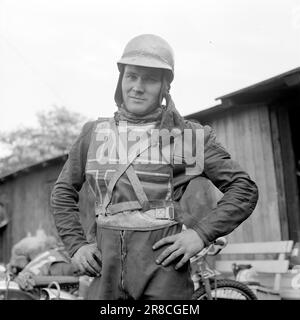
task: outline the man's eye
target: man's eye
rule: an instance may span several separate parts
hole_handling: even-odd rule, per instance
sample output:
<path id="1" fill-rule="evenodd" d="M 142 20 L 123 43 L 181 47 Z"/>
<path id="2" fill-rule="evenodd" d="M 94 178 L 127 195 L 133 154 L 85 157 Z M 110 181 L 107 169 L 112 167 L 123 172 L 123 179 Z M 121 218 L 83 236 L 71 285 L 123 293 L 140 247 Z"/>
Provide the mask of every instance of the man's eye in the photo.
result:
<path id="1" fill-rule="evenodd" d="M 128 74 L 127 73 L 126 78 L 130 80 L 135 80 L 136 78 L 137 77 L 133 74 Z"/>
<path id="2" fill-rule="evenodd" d="M 152 83 L 160 81 L 156 78 L 154 77 L 147 77 L 145 80 L 149 82 L 153 82 Z"/>

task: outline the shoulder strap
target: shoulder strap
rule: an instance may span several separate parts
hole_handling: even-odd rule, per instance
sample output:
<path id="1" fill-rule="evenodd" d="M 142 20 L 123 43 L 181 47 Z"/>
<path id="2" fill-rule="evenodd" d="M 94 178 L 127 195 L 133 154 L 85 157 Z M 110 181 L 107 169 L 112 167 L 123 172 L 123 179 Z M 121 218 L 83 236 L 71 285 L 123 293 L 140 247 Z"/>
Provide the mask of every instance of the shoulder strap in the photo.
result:
<path id="1" fill-rule="evenodd" d="M 106 194 L 102 205 L 101 214 L 105 214 L 107 208 L 110 202 L 112 197 L 113 189 L 120 177 L 126 172 L 127 175 L 131 183 L 134 190 L 144 212 L 149 209 L 149 201 L 137 176 L 132 166 L 132 162 L 134 161 L 137 156 L 146 150 L 150 147 L 150 143 L 146 143 L 148 144 L 143 145 L 139 153 L 132 153 L 132 155 L 129 154 L 128 160 L 127 164 L 119 164 L 119 167 L 111 179 L 108 185 Z M 113 119 L 112 118 L 111 123 L 116 133 L 118 135 L 118 129 Z"/>

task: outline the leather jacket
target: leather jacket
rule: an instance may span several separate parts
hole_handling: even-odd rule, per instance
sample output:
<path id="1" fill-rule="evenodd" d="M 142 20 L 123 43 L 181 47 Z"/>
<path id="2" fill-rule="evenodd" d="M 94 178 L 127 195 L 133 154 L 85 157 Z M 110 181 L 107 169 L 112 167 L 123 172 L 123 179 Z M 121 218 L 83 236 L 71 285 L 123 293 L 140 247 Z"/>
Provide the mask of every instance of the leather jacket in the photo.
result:
<path id="1" fill-rule="evenodd" d="M 258 199 L 258 190 L 256 184 L 242 168 L 234 161 L 226 150 L 217 140 L 213 129 L 209 126 L 203 126 L 198 123 L 186 120 L 185 124 L 186 128 L 202 128 L 204 132 L 204 166 L 201 174 L 187 175 L 183 165 L 173 165 L 173 200 L 179 202 L 190 181 L 200 176 L 209 179 L 224 195 L 214 208 L 205 208 L 206 212 L 205 216 L 197 210 L 182 212 L 181 221 L 189 228 L 194 229 L 206 244 L 221 236 L 225 235 L 231 232 L 253 212 Z M 55 184 L 51 194 L 51 202 L 55 222 L 58 232 L 71 256 L 83 245 L 88 243 L 78 216 L 79 210 L 78 204 L 81 187 L 86 180 L 86 165 L 88 152 L 95 120 L 84 124 L 82 131 L 70 150 L 67 160 Z M 191 198 L 195 202 L 199 200 Z"/>

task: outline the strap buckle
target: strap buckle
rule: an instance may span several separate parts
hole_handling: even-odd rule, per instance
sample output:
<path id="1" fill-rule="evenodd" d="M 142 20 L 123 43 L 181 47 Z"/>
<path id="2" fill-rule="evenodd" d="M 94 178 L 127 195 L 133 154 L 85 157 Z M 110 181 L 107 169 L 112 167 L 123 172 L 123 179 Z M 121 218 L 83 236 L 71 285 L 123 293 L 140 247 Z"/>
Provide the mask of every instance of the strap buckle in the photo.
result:
<path id="1" fill-rule="evenodd" d="M 155 217 L 156 219 L 167 220 L 174 220 L 174 210 L 173 206 L 166 206 L 168 207 L 159 208 L 155 208 Z"/>

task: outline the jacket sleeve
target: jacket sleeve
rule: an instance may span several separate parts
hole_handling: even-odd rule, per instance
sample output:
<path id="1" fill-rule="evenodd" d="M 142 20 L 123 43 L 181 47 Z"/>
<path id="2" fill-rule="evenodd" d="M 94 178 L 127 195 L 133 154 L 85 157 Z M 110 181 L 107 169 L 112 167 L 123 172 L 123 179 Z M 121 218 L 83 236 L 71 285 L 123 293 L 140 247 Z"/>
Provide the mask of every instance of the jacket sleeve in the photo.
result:
<path id="1" fill-rule="evenodd" d="M 68 155 L 68 157 L 56 182 L 51 193 L 51 203 L 55 224 L 59 235 L 71 257 L 83 245 L 88 243 L 82 226 L 80 221 L 78 204 L 79 200 L 79 192 L 85 180 L 85 168 L 87 155 L 93 124 L 93 122 L 87 122 L 83 127 L 80 134 L 72 146 Z"/>
<path id="2" fill-rule="evenodd" d="M 203 175 L 212 181 L 215 186 L 223 193 L 223 197 L 219 200 L 215 209 L 198 221 L 195 217 L 191 216 L 188 221 L 189 227 L 195 230 L 203 240 L 206 245 L 210 242 L 221 236 L 227 235 L 231 232 L 250 216 L 256 206 L 258 199 L 258 189 L 255 183 L 244 170 L 240 167 L 238 163 L 231 159 L 230 155 L 221 144 L 217 141 L 216 136 L 212 128 L 208 126 L 204 126 L 205 137 L 204 146 L 204 171 Z"/>

